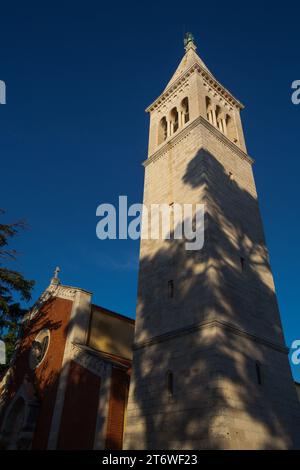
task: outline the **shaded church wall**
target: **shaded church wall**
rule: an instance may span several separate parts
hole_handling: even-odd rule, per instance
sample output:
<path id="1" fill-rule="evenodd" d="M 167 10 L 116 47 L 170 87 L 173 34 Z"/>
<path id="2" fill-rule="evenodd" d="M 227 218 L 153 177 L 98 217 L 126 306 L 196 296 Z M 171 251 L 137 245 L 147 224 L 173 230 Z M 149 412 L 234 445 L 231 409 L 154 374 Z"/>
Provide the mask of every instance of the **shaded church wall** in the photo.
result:
<path id="1" fill-rule="evenodd" d="M 107 434 L 105 448 L 111 450 L 118 450 L 122 449 L 123 443 L 124 420 L 129 386 L 129 377 L 125 371 L 119 369 L 113 368 L 111 379 L 111 385 L 109 401 L 109 410 L 107 428 Z"/>
<path id="2" fill-rule="evenodd" d="M 1 416 L 1 425 L 5 425 L 4 421 L 6 412 L 13 402 L 19 391 L 23 390 L 26 396 L 26 390 L 30 387 L 30 392 L 28 396 L 30 400 L 35 399 L 36 412 L 35 423 L 32 423 L 35 428 L 33 438 L 32 447 L 42 449 L 46 448 L 51 423 L 52 415 L 57 389 L 57 383 L 61 368 L 66 339 L 66 332 L 69 322 L 72 306 L 72 302 L 65 299 L 55 298 L 51 298 L 43 304 L 31 320 L 24 322 L 22 335 L 15 359 L 9 371 L 10 376 L 3 392 L 5 396 Z M 44 329 L 50 330 L 50 341 L 46 356 L 36 368 L 32 369 L 30 366 L 30 355 L 33 343 L 38 333 Z M 26 407 L 31 404 L 26 402 Z"/>
<path id="3" fill-rule="evenodd" d="M 66 388 L 63 410 L 60 424 L 60 428 L 57 448 L 68 450 L 87 450 L 93 448 L 97 415 L 101 379 L 85 368 L 73 361 L 70 365 L 67 387 Z"/>

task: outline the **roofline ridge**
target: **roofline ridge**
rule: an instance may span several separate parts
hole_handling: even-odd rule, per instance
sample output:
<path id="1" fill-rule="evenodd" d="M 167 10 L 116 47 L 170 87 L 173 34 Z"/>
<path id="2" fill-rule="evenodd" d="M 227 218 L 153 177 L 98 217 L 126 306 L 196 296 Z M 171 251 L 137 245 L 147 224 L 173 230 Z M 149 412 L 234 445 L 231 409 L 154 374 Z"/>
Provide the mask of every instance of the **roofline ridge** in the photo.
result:
<path id="1" fill-rule="evenodd" d="M 196 61 L 172 83 L 148 106 L 145 111 L 148 112 L 152 111 L 156 106 L 160 100 L 164 100 L 166 95 L 168 96 L 170 92 L 177 88 L 181 81 L 183 80 L 193 72 L 194 68 L 199 68 L 202 75 L 204 76 L 215 84 L 219 92 L 221 88 L 222 94 L 228 101 L 228 97 L 235 106 L 241 109 L 244 109 L 244 105 L 236 98 L 232 94 L 229 90 L 220 83 L 209 70 L 204 68 L 199 62 Z"/>

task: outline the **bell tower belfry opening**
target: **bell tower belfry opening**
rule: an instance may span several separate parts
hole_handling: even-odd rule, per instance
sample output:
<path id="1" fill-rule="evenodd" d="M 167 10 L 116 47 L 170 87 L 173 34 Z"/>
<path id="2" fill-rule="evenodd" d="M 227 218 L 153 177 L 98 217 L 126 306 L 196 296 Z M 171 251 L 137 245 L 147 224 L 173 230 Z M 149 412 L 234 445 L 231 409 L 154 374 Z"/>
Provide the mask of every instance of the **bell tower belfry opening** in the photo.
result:
<path id="1" fill-rule="evenodd" d="M 288 359 L 288 350 L 285 345 L 272 274 L 261 219 L 252 168 L 253 160 L 247 153 L 240 115 L 243 106 L 212 74 L 197 53 L 193 36 L 189 32 L 184 41 L 185 53 L 173 76 L 160 96 L 147 108 L 150 118 L 148 158 L 145 162 L 144 204 L 200 203 L 205 205 L 205 241 L 202 250 L 187 251 L 183 240 L 141 240 L 137 309 L 132 376 L 129 395 L 124 449 L 284 449 L 300 447 L 300 409 Z"/>

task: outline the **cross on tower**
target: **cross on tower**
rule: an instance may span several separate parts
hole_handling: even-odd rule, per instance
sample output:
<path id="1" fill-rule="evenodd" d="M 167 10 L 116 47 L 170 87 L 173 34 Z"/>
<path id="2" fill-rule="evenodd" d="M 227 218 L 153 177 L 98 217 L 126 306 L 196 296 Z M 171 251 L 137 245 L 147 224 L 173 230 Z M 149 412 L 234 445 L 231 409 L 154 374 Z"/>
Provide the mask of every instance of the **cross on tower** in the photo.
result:
<path id="1" fill-rule="evenodd" d="M 60 282 L 58 275 L 60 271 L 60 267 L 58 266 L 57 266 L 54 271 L 54 274 L 51 280 L 51 283 L 54 284 L 59 284 Z"/>
<path id="2" fill-rule="evenodd" d="M 60 271 L 60 267 L 58 266 L 57 266 L 54 271 L 54 278 L 57 279 L 58 279 L 58 275 Z"/>

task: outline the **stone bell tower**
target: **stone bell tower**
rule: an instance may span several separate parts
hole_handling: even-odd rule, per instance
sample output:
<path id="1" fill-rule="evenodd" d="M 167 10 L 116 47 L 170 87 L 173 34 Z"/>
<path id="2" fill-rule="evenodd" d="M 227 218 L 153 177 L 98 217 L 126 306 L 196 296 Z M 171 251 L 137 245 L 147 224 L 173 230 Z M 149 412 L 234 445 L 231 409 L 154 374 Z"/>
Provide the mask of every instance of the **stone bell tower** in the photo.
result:
<path id="1" fill-rule="evenodd" d="M 147 109 L 150 115 L 149 154 L 145 164 L 144 204 L 166 203 L 171 206 L 176 203 L 205 204 L 205 240 L 202 250 L 187 251 L 183 239 L 141 240 L 137 310 L 132 382 L 129 395 L 124 445 L 125 449 L 276 449 L 299 448 L 300 430 L 299 406 L 288 360 L 288 350 L 285 346 L 268 253 L 265 242 L 252 168 L 253 161 L 247 153 L 240 116 L 243 106 L 211 73 L 198 55 L 192 35 L 187 33 L 185 41 L 185 54 L 173 76 L 163 92 Z"/>

